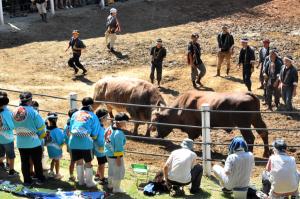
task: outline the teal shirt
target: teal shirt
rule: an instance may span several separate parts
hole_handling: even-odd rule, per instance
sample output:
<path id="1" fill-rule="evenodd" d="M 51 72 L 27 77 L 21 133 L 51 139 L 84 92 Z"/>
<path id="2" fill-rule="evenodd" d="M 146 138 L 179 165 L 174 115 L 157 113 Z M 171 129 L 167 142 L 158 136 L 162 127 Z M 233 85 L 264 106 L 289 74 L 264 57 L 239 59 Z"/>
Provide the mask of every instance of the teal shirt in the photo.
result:
<path id="1" fill-rule="evenodd" d="M 2 112 L 0 112 L 0 144 L 6 144 L 10 143 L 14 141 L 14 138 L 13 131 L 15 127 L 14 126 L 12 113 L 10 110 L 9 111 L 5 105 Z"/>
<path id="2" fill-rule="evenodd" d="M 105 135 L 105 152 L 106 156 L 111 157 L 123 156 L 124 154 L 124 149 L 126 142 L 126 138 L 124 132 L 120 129 L 113 129 L 111 126 L 106 130 Z"/>
<path id="3" fill-rule="evenodd" d="M 34 148 L 42 145 L 41 141 L 42 143 L 41 139 L 45 137 L 46 134 L 45 129 L 45 125 L 44 121 L 37 111 L 30 106 L 19 106 L 14 110 L 13 115 L 13 120 L 15 127 L 16 136 L 17 144 L 17 148 Z"/>
<path id="4" fill-rule="evenodd" d="M 103 157 L 105 156 L 104 149 L 104 132 L 105 130 L 103 126 L 101 124 L 100 126 L 100 130 L 97 138 L 94 142 L 94 155 L 97 157 Z"/>
<path id="5" fill-rule="evenodd" d="M 97 117 L 93 112 L 84 110 L 80 110 L 80 111 L 75 112 L 71 118 L 70 123 L 70 134 L 71 134 L 68 142 L 70 150 L 71 149 L 92 150 L 93 150 L 93 140 L 96 140 L 100 131 L 100 123 Z"/>

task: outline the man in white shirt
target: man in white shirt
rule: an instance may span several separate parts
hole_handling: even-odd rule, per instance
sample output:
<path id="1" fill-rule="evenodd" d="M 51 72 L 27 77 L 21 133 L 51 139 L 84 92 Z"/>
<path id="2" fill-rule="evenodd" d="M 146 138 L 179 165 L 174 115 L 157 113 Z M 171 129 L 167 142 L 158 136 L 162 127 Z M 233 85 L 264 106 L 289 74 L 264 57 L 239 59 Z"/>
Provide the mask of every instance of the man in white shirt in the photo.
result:
<path id="1" fill-rule="evenodd" d="M 274 153 L 269 159 L 268 164 L 267 162 L 266 170 L 263 175 L 263 191 L 267 194 L 269 194 L 270 198 L 280 198 L 283 196 L 291 196 L 295 199 L 298 194 L 299 178 L 299 172 L 297 171 L 297 167 L 296 163 L 295 158 L 287 155 L 286 151 L 287 145 L 283 139 L 276 139 L 273 144 L 274 150 L 273 148 Z"/>
<path id="2" fill-rule="evenodd" d="M 219 165 L 214 165 L 213 170 L 214 174 L 219 181 L 221 186 L 223 187 L 222 191 L 226 193 L 231 193 L 232 188 L 245 188 L 249 186 L 251 173 L 255 163 L 253 155 L 251 152 L 248 152 L 248 147 L 245 141 L 242 136 L 238 136 L 234 138 L 229 146 L 229 155 L 226 160 L 224 168 Z"/>
<path id="3" fill-rule="evenodd" d="M 176 189 L 179 189 L 179 187 L 190 184 L 191 182 L 191 187 L 190 192 L 193 194 L 200 192 L 200 187 L 203 170 L 202 166 L 196 162 L 197 155 L 193 151 L 193 140 L 189 139 L 184 139 L 180 146 L 183 147 L 172 152 L 166 163 L 164 167 L 164 176 L 167 183 L 171 185 L 175 185 Z"/>

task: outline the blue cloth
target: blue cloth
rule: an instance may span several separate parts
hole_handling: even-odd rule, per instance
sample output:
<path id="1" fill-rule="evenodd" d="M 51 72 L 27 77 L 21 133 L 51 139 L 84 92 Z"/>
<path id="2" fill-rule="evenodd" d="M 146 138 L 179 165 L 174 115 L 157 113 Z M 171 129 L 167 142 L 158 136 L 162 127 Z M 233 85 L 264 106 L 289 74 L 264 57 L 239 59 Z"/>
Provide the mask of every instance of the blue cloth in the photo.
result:
<path id="1" fill-rule="evenodd" d="M 41 146 L 41 139 L 45 137 L 46 134 L 45 129 L 45 125 L 44 121 L 37 111 L 32 107 L 30 106 L 19 106 L 14 110 L 13 115 L 16 134 L 17 146 L 17 148 L 34 148 L 40 146 Z"/>
<path id="2" fill-rule="evenodd" d="M 242 151 L 248 152 L 248 147 L 246 141 L 242 138 L 244 137 L 239 136 L 234 138 L 229 146 L 229 154 L 232 154 L 238 151 L 244 150 Z"/>
<path id="3" fill-rule="evenodd" d="M 126 143 L 126 138 L 124 132 L 120 129 L 115 129 L 111 126 L 106 130 L 105 135 L 105 146 L 104 148 L 106 156 L 110 157 L 123 156 L 124 154 L 124 147 Z"/>
<path id="4" fill-rule="evenodd" d="M 70 136 L 68 144 L 70 149 L 92 150 L 93 148 L 93 140 L 97 139 L 98 135 L 100 131 L 100 123 L 97 117 L 93 112 L 84 110 L 80 110 L 80 111 L 75 112 L 71 118 L 70 123 L 70 132 L 71 136 Z"/>
<path id="5" fill-rule="evenodd" d="M 5 106 L 0 114 L 0 144 L 6 144 L 10 143 L 14 141 L 13 129 L 15 128 L 13 121 L 13 119 L 12 112 L 8 110 L 6 106 Z"/>
<path id="6" fill-rule="evenodd" d="M 63 157 L 62 156 L 62 145 L 64 144 L 65 138 L 65 137 L 62 131 L 58 128 L 55 128 L 51 130 L 50 131 L 51 142 L 47 143 L 47 147 L 48 155 L 50 159 L 59 158 Z"/>
<path id="7" fill-rule="evenodd" d="M 106 156 L 104 152 L 104 136 L 105 128 L 102 126 L 104 125 L 100 125 L 100 130 L 97 138 L 94 142 L 94 155 L 97 157 L 102 157 Z"/>

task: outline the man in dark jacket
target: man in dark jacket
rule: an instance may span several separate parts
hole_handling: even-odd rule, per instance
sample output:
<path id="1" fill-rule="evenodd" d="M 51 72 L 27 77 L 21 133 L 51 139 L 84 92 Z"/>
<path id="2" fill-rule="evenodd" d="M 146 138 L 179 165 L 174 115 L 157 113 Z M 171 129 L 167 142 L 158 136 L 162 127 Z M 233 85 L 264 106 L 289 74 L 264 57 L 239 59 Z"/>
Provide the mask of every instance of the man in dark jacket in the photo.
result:
<path id="1" fill-rule="evenodd" d="M 278 87 L 279 83 L 279 75 L 281 68 L 283 64 L 281 59 L 278 57 L 278 53 L 275 48 L 270 51 L 270 56 L 265 61 L 262 72 L 265 80 L 266 90 L 266 104 L 268 105 L 268 109 L 272 110 L 272 96 L 274 95 L 275 104 L 278 109 L 279 103 L 280 95 Z"/>
<path id="2" fill-rule="evenodd" d="M 198 42 L 199 35 L 197 34 L 199 33 L 193 33 L 191 37 L 192 41 L 189 43 L 188 48 L 188 64 L 191 65 L 191 75 L 192 83 L 194 88 L 197 88 L 197 84 L 200 84 L 198 85 L 203 86 L 201 82 L 201 80 L 204 76 L 206 73 L 206 68 L 201 58 L 201 48 Z M 199 69 L 199 73 L 198 71 Z"/>
<path id="3" fill-rule="evenodd" d="M 68 64 L 68 65 L 74 69 L 75 74 L 77 74 L 79 70 L 78 68 L 79 68 L 84 72 L 81 74 L 85 75 L 87 72 L 87 71 L 84 67 L 80 62 L 81 51 L 86 48 L 85 44 L 79 39 L 79 32 L 78 30 L 74 30 L 72 33 L 73 36 L 72 37 L 70 40 L 68 47 L 66 50 L 67 51 L 71 46 L 73 53 L 73 57 L 69 59 Z"/>
<path id="4" fill-rule="evenodd" d="M 279 77 L 280 81 L 280 85 L 282 97 L 288 111 L 292 111 L 293 108 L 292 103 L 292 98 L 296 96 L 296 91 L 298 83 L 298 74 L 297 70 L 293 65 L 293 59 L 291 56 L 288 56 L 284 57 L 284 65 L 281 70 L 280 73 Z"/>
<path id="5" fill-rule="evenodd" d="M 154 74 L 155 70 L 156 70 L 158 85 L 159 89 L 160 88 L 160 84 L 162 77 L 162 66 L 163 60 L 166 56 L 166 50 L 162 45 L 162 41 L 161 39 L 157 39 L 156 46 L 152 47 L 151 50 L 150 55 L 152 56 L 151 65 L 151 70 L 150 77 L 152 85 L 154 82 Z"/>
<path id="6" fill-rule="evenodd" d="M 224 60 L 226 58 L 227 70 L 226 74 L 229 75 L 230 67 L 230 60 L 233 53 L 234 40 L 233 36 L 229 33 L 228 28 L 227 26 L 223 26 L 222 29 L 222 33 L 219 34 L 217 38 L 219 50 L 218 55 L 218 61 L 217 72 L 216 76 L 220 76 L 220 72 L 221 66 Z"/>
<path id="7" fill-rule="evenodd" d="M 116 33 L 121 32 L 121 27 L 119 21 L 117 17 L 117 9 L 113 8 L 110 9 L 110 14 L 107 18 L 106 27 L 105 37 L 107 48 L 108 48 L 110 52 L 114 53 L 115 52 L 114 47 L 115 42 L 117 38 L 117 37 Z"/>
<path id="8" fill-rule="evenodd" d="M 241 63 L 243 67 L 243 80 L 249 92 L 250 90 L 251 92 L 251 84 L 252 86 L 251 78 L 251 74 L 252 74 L 254 70 L 255 54 L 254 50 L 248 45 L 248 39 L 246 38 L 242 38 L 244 39 L 241 39 L 242 48 L 240 52 L 238 66 L 238 68 L 240 68 Z"/>

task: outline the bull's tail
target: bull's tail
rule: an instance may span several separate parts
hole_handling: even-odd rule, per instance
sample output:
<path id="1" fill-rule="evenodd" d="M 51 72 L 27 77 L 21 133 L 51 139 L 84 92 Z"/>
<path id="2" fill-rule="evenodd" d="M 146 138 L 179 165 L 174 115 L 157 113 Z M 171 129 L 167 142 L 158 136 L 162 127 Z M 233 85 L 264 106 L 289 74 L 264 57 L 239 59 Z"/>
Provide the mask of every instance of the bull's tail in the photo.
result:
<path id="1" fill-rule="evenodd" d="M 269 151 L 269 147 L 267 145 L 269 144 L 268 139 L 268 132 L 266 124 L 263 120 L 261 114 L 262 113 L 254 113 L 252 117 L 252 119 L 251 124 L 252 124 L 254 128 L 258 128 L 261 130 L 257 130 L 257 132 L 260 136 L 262 139 L 265 146 L 264 149 L 265 149 L 264 152 L 263 156 L 265 157 L 269 157 L 270 153 Z M 255 104 L 255 108 L 254 111 L 260 111 L 260 102 L 257 96 L 251 92 L 247 92 L 246 94 L 250 96 L 254 99 Z"/>

